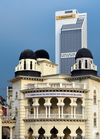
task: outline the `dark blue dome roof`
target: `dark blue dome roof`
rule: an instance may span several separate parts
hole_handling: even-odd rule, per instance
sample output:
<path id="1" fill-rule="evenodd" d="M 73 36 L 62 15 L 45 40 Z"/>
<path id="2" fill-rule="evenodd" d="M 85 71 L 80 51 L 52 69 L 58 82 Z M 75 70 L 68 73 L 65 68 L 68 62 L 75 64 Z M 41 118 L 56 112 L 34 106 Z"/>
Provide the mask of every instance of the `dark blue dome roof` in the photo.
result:
<path id="1" fill-rule="evenodd" d="M 22 52 L 20 55 L 19 60 L 24 59 L 36 59 L 36 54 L 31 50 L 27 49 L 23 51 Z"/>
<path id="2" fill-rule="evenodd" d="M 82 57 L 86 58 L 90 58 L 93 59 L 93 57 L 91 51 L 85 48 L 81 48 L 83 49 L 79 49 L 77 53 L 76 52 L 75 60 L 78 58 L 84 58 Z"/>
<path id="3" fill-rule="evenodd" d="M 38 50 L 35 52 L 37 58 L 42 58 L 49 59 L 49 55 L 48 52 L 42 49 Z"/>

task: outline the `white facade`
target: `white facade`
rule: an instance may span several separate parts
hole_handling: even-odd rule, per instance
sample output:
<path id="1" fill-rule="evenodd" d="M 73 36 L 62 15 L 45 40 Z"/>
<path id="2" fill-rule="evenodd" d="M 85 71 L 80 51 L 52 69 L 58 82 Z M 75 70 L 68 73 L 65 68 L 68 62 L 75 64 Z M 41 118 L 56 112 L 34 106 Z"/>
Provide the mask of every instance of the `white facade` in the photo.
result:
<path id="1" fill-rule="evenodd" d="M 100 130 L 100 117 L 99 113 L 100 109 L 100 93 L 99 95 L 100 88 L 99 77 L 92 76 L 88 76 L 70 77 L 62 75 L 52 75 L 50 76 L 46 76 L 37 78 L 24 76 L 17 77 L 10 80 L 9 81 L 13 83 L 12 94 L 12 100 L 11 107 L 8 111 L 8 115 L 9 115 L 16 119 L 16 123 L 14 127 L 13 128 L 13 138 L 20 139 L 28 139 L 29 135 L 29 130 L 32 129 L 32 135 L 34 138 L 38 138 L 40 136 L 39 131 L 41 127 L 45 130 L 44 134 L 45 138 L 49 138 L 54 134 L 50 132 L 55 127 L 57 131 L 57 135 L 56 133 L 57 138 L 61 138 L 61 139 L 66 135 L 67 135 L 72 139 L 76 139 L 79 133 L 82 137 L 82 139 L 98 139 L 100 138 L 95 136 L 99 136 Z M 66 128 L 66 134 L 64 131 Z"/>
<path id="2" fill-rule="evenodd" d="M 87 14 L 85 13 L 78 13 L 78 12 L 75 8 L 74 10 L 70 10 L 58 11 L 55 13 L 55 58 L 56 62 L 58 65 L 57 69 L 57 73 L 60 73 L 69 75 L 70 73 L 71 65 L 72 67 L 74 63 L 74 59 L 76 52 L 79 50 L 77 49 L 83 48 L 87 48 Z M 72 31 L 78 30 L 80 29 L 81 31 L 78 40 L 79 42 L 80 40 L 80 44 L 78 48 L 78 46 L 77 37 L 76 39 L 74 35 L 74 38 L 70 38 L 69 34 L 71 33 L 68 33 L 69 39 L 68 38 L 68 43 L 66 42 L 65 46 L 64 46 L 64 42 L 63 38 L 61 41 L 61 31 L 65 32 L 66 30 L 66 34 L 68 31 L 74 30 Z M 83 19 L 82 25 L 80 26 L 78 22 L 78 20 L 80 20 Z M 63 65 L 65 65 L 65 69 L 67 64 L 67 67 L 66 72 L 63 66 L 62 68 L 62 64 Z M 69 61 L 67 61 L 67 59 L 72 59 Z M 64 28 L 63 30 L 63 25 L 64 26 L 67 26 L 65 27 Z M 62 57 L 62 55 L 65 55 L 65 57 Z M 76 47 L 75 49 L 75 45 L 76 43 Z M 73 45 L 72 43 L 73 40 Z M 64 48 L 62 47 L 66 47 Z M 66 58 L 66 62 L 65 60 Z M 68 67 L 69 65 L 69 69 Z M 72 64 L 69 64 L 70 63 Z"/>
<path id="3" fill-rule="evenodd" d="M 10 130 L 10 139 L 29 139 L 33 137 L 37 139 L 37 138 L 42 139 L 44 138 L 49 139 L 55 139 L 53 138 L 60 139 L 100 139 L 100 112 L 99 114 L 100 108 L 100 78 L 96 76 L 91 75 L 69 76 L 55 73 L 54 70 L 48 69 L 48 73 L 52 71 L 52 75 L 47 75 L 47 71 L 41 69 L 41 73 L 42 77 L 27 76 L 21 75 L 13 78 L 8 81 L 12 83 L 12 88 L 7 88 L 7 95 L 8 113 L 8 117 L 10 117 L 10 123 L 12 118 L 15 122 Z M 46 69 L 47 63 L 41 62 L 40 61 L 44 59 L 41 59 L 40 57 L 39 62 L 41 63 L 40 66 Z M 19 69 L 20 65 L 18 65 L 15 69 L 20 72 L 21 69 Z M 89 62 L 92 60 L 88 58 L 84 58 Z M 4 122 L 9 124 L 9 120 Z M 49 61 L 49 64 L 52 65 L 52 62 Z M 93 58 L 91 64 L 93 66 Z M 73 66 L 73 70 L 77 71 L 78 69 L 75 70 Z M 83 62 L 84 60 L 82 57 L 81 59 Z M 27 71 L 27 66 L 26 69 L 22 69 Z M 87 70 L 90 70 L 89 66 Z M 78 60 L 75 61 L 79 63 Z M 83 66 L 81 67 L 85 70 Z M 95 70 L 94 68 L 91 69 Z M 38 66 L 40 65 L 35 65 Z M 55 67 L 56 69 L 56 64 Z M 30 62 L 29 63 L 30 66 Z"/>

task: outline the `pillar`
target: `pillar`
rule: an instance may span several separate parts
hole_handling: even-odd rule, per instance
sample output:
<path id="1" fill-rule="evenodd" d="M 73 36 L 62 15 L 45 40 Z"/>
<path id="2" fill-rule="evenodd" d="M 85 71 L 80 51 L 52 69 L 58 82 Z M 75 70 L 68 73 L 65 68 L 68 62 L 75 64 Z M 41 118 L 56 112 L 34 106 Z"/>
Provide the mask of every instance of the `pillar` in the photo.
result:
<path id="1" fill-rule="evenodd" d="M 37 119 L 38 117 L 38 106 L 36 107 L 37 109 Z"/>
<path id="2" fill-rule="evenodd" d="M 75 82 L 72 82 L 72 88 L 75 88 Z"/>
<path id="3" fill-rule="evenodd" d="M 35 106 L 34 109 L 34 117 L 35 119 L 36 110 Z"/>
<path id="4" fill-rule="evenodd" d="M 73 118 L 73 106 L 71 106 L 71 118 Z"/>
<path id="5" fill-rule="evenodd" d="M 49 119 L 50 117 L 50 106 L 48 107 L 49 109 Z"/>
<path id="6" fill-rule="evenodd" d="M 84 120 L 84 106 L 82 106 L 82 117 Z"/>
<path id="7" fill-rule="evenodd" d="M 76 106 L 74 106 L 74 118 L 76 118 Z"/>
<path id="8" fill-rule="evenodd" d="M 10 129 L 10 139 L 12 139 L 12 128 L 14 127 L 9 127 Z"/>
<path id="9" fill-rule="evenodd" d="M 61 106 L 62 112 L 62 119 L 63 117 L 63 107 L 65 106 Z"/>
<path id="10" fill-rule="evenodd" d="M 47 106 L 45 106 L 46 112 L 46 119 L 47 117 Z"/>
<path id="11" fill-rule="evenodd" d="M 60 106 L 58 106 L 58 118 L 60 118 Z"/>

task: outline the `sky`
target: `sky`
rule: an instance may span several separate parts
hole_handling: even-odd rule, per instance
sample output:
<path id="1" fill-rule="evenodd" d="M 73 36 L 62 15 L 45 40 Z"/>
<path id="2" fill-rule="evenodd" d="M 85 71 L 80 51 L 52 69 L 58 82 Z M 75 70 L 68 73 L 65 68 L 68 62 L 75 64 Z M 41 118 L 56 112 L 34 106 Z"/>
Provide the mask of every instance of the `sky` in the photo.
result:
<path id="1" fill-rule="evenodd" d="M 100 75 L 100 66 L 99 62 L 100 56 L 100 26 L 99 28 L 100 22 L 100 0 L 1 0 L 0 3 L 0 95 L 4 97 L 6 100 L 6 87 L 11 85 L 12 84 L 8 82 L 8 80 L 13 78 L 14 74 L 15 66 L 17 66 L 19 61 L 19 57 L 21 52 L 26 49 L 30 49 L 34 51 L 41 49 L 42 49 L 46 50 L 49 54 L 50 56 L 50 60 L 55 63 L 55 12 L 58 11 L 64 10 L 77 9 L 79 13 L 87 13 L 87 21 L 88 27 L 87 25 L 88 39 L 88 48 L 92 53 L 94 58 L 94 62 L 98 67 L 98 75 Z"/>

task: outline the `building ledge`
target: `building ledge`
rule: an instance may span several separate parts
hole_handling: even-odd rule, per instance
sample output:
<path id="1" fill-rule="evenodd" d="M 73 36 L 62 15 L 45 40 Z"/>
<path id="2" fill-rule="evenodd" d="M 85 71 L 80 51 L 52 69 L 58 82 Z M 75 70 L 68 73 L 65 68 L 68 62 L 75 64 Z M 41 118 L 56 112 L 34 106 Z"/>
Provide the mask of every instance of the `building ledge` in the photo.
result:
<path id="1" fill-rule="evenodd" d="M 53 119 L 49 118 L 48 119 L 46 118 L 42 118 L 40 119 L 23 119 L 24 122 L 49 122 L 47 121 L 51 122 L 55 122 L 53 121 L 58 122 L 58 121 L 63 122 L 86 122 L 88 120 L 86 119 L 72 119 L 58 118 L 53 118 L 55 119 L 51 118 Z"/>

